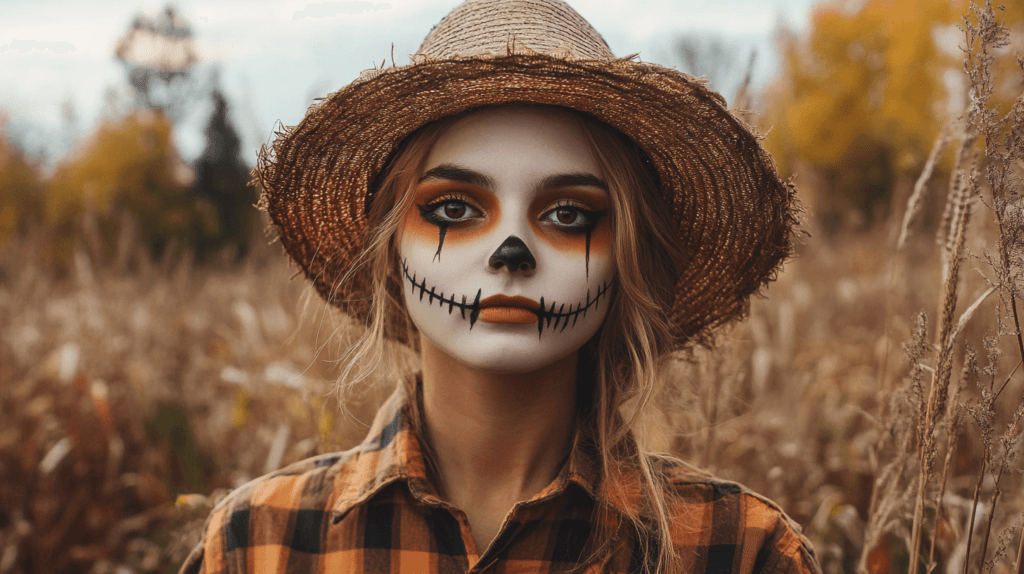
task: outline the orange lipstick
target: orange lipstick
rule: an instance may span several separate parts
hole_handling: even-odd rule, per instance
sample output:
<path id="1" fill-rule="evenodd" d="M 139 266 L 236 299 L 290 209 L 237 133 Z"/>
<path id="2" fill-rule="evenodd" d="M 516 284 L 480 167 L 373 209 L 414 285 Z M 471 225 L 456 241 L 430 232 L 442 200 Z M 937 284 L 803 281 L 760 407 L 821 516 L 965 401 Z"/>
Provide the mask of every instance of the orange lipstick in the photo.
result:
<path id="1" fill-rule="evenodd" d="M 526 297 L 520 296 L 509 296 L 498 294 L 486 298 L 480 301 L 479 319 L 486 322 L 497 323 L 527 324 L 537 322 L 536 312 L 540 309 L 539 303 Z"/>

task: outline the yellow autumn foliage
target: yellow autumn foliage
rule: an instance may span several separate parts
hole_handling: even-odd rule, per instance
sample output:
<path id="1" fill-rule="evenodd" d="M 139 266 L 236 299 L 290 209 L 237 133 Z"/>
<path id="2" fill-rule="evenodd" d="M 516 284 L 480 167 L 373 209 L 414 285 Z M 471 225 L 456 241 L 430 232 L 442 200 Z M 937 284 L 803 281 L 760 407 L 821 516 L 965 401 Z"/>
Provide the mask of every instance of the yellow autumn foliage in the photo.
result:
<path id="1" fill-rule="evenodd" d="M 0 248 L 7 244 L 16 234 L 23 232 L 34 222 L 38 223 L 42 213 L 42 194 L 43 184 L 41 174 L 25 154 L 0 133 Z"/>
<path id="2" fill-rule="evenodd" d="M 947 89 L 943 75 L 961 76 L 962 56 L 956 46 L 964 41 L 956 26 L 967 9 L 966 0 L 868 0 L 856 4 L 835 0 L 821 3 L 812 10 L 810 27 L 805 38 L 784 32 L 779 41 L 783 71 L 768 91 L 769 108 L 765 116 L 765 128 L 771 130 L 766 143 L 784 174 L 815 172 L 819 189 L 812 190 L 810 199 L 817 212 L 827 219 L 829 210 L 859 210 L 867 221 L 884 210 L 898 181 L 912 181 L 921 168 L 951 108 L 955 109 L 962 95 Z M 1024 21 L 1024 2 L 999 12 L 1009 26 Z"/>
<path id="3" fill-rule="evenodd" d="M 172 124 L 162 113 L 155 111 L 140 111 L 115 121 L 107 121 L 98 126 L 93 135 L 58 166 L 45 194 L 44 220 L 56 233 L 53 256 L 59 261 L 66 261 L 83 218 L 96 221 L 103 240 L 108 248 L 120 230 L 123 214 L 130 214 L 138 223 L 139 237 L 152 253 L 159 254 L 172 238 L 179 238 L 182 244 L 187 243 L 194 212 L 190 190 L 191 170 L 182 161 L 172 142 Z"/>
<path id="4" fill-rule="evenodd" d="M 932 36 L 936 25 L 951 23 L 962 10 L 946 0 L 869 0 L 857 13 L 849 13 L 838 2 L 823 3 L 813 10 L 810 35 L 805 44 L 793 36 L 782 40 L 784 73 L 781 82 L 776 85 L 775 130 L 768 143 L 779 156 L 788 158 L 795 155 L 814 165 L 829 168 L 841 165 L 845 155 L 859 138 L 868 137 L 885 141 L 906 153 L 899 162 L 901 168 L 909 168 L 927 152 L 941 123 L 936 122 L 936 105 L 946 97 L 941 77 L 942 71 L 957 64 L 953 59 L 939 53 Z"/>

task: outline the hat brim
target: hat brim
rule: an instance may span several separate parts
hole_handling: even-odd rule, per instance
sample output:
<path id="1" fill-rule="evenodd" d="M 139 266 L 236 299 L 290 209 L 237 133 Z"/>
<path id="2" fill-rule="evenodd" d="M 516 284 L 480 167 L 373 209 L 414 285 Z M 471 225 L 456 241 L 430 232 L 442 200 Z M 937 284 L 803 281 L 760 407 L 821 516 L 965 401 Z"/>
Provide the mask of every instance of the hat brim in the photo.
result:
<path id="1" fill-rule="evenodd" d="M 561 106 L 586 113 L 621 132 L 645 151 L 656 171 L 680 241 L 690 258 L 679 275 L 671 317 L 681 340 L 703 340 L 713 328 L 746 314 L 750 296 L 772 279 L 783 261 L 790 255 L 798 207 L 794 187 L 779 178 L 774 163 L 754 132 L 727 109 L 724 100 L 699 79 L 665 67 L 629 59 L 572 61 L 541 54 L 513 54 L 499 57 L 425 61 L 381 70 L 370 78 L 354 82 L 311 107 L 300 124 L 278 134 L 271 147 L 262 149 L 255 173 L 264 193 L 260 203 L 269 213 L 284 247 L 326 300 L 361 320 L 369 310 L 368 284 L 358 280 L 339 288 L 339 281 L 365 245 L 367 194 L 394 150 L 415 130 L 433 121 L 477 107 L 518 102 Z"/>

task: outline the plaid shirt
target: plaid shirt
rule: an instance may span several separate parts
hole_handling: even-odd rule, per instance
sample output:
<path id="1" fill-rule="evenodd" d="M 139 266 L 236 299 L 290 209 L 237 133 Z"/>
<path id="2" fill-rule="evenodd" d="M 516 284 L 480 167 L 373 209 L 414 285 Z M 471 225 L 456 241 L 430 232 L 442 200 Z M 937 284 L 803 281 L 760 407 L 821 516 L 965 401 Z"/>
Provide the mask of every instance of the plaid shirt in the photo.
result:
<path id="1" fill-rule="evenodd" d="M 514 505 L 495 539 L 481 556 L 464 513 L 439 498 L 429 480 L 402 383 L 396 391 L 378 412 L 364 443 L 348 451 L 314 457 L 257 479 L 235 490 L 210 513 L 204 538 L 181 567 L 181 574 L 258 573 L 262 574 L 335 573 L 508 573 L 539 574 L 570 570 L 591 555 L 596 516 L 618 516 L 632 501 L 602 497 L 599 458 L 577 436 L 571 453 L 557 478 L 529 501 Z M 682 564 L 681 572 L 748 573 L 820 572 L 812 550 L 795 525 L 775 504 L 736 485 L 688 467 L 667 469 L 681 497 L 671 530 Z M 632 526 L 618 518 L 611 552 L 587 564 L 583 573 L 622 573 L 639 571 L 642 558 Z M 593 513 L 597 503 L 616 509 L 610 513 Z"/>

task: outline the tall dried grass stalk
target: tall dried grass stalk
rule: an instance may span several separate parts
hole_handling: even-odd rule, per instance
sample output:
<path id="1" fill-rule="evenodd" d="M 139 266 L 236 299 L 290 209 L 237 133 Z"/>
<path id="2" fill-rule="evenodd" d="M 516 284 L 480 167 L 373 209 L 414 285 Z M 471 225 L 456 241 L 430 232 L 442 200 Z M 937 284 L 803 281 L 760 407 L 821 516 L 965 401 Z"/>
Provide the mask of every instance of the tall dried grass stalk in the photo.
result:
<path id="1" fill-rule="evenodd" d="M 927 370 L 924 364 L 924 358 L 930 347 L 927 338 L 927 316 L 922 312 L 917 314 L 911 333 L 911 340 L 903 346 L 912 370 L 908 378 L 909 384 L 898 388 L 888 396 L 888 405 L 880 417 L 881 434 L 873 449 L 875 459 L 882 459 L 882 453 L 892 448 L 893 458 L 876 473 L 870 501 L 861 554 L 856 571 L 861 574 L 868 574 L 868 560 L 872 550 L 877 546 L 883 534 L 892 530 L 904 515 L 916 488 L 917 477 L 910 472 L 913 460 L 914 428 L 909 422 L 916 418 L 914 406 L 920 403 L 912 398 L 920 393 L 921 380 Z"/>
<path id="2" fill-rule="evenodd" d="M 932 372 L 930 390 L 926 402 L 918 402 L 917 433 L 919 476 L 917 486 L 917 501 L 914 513 L 911 538 L 909 574 L 915 574 L 917 570 L 926 493 L 932 477 L 937 450 L 935 443 L 939 420 L 946 415 L 946 404 L 953 357 L 954 318 L 956 309 L 960 262 L 964 251 L 965 239 L 971 205 L 965 201 L 956 234 L 956 245 L 949 259 L 949 273 L 946 279 L 940 311 L 940 325 L 935 347 L 939 349 L 936 367 Z"/>
<path id="3" fill-rule="evenodd" d="M 1024 574 L 1024 528 L 1022 528 L 1022 534 L 1017 553 L 1016 562 L 1016 566 L 1015 570 L 1016 574 Z"/>
<path id="4" fill-rule="evenodd" d="M 994 214 L 998 229 L 997 258 L 985 257 L 995 273 L 994 286 L 998 287 L 1003 314 L 996 314 L 1002 328 L 1002 316 L 1013 319 L 1013 328 L 1009 332 L 1001 328 L 999 333 L 1012 334 L 1016 339 L 1020 359 L 1024 363 L 1024 337 L 1021 332 L 1017 300 L 1020 295 L 1021 263 L 1024 258 L 1024 203 L 1020 200 L 1021 178 L 1014 170 L 1015 163 L 1024 160 L 1024 94 L 1018 97 L 1005 115 L 1001 116 L 997 108 L 989 104 L 995 88 L 992 72 L 995 51 L 1009 45 L 1009 31 L 998 22 L 990 0 L 986 0 L 984 8 L 973 4 L 961 27 L 964 34 L 964 70 L 970 81 L 968 114 L 968 129 L 984 138 L 985 178 L 990 196 L 988 202 L 983 194 L 976 169 L 972 169 L 966 179 L 973 193 L 982 199 Z M 979 377 L 978 384 L 981 397 L 978 404 L 969 410 L 980 430 L 982 443 L 985 453 L 975 489 L 972 511 L 976 511 L 986 471 L 993 480 L 993 489 L 980 552 L 979 569 L 986 569 L 985 559 L 996 509 L 1001 494 L 1000 481 L 1010 461 L 1016 457 L 1016 443 L 1020 437 L 1016 429 L 1024 410 L 1024 404 L 1018 406 L 1006 430 L 998 439 L 1003 452 L 997 468 L 993 442 L 995 411 L 995 402 L 1005 385 L 995 390 L 995 365 L 999 352 L 995 342 L 986 341 L 986 351 L 990 358 L 990 369 L 980 371 L 990 379 L 987 390 Z M 971 563 L 970 556 L 975 512 L 972 513 L 964 570 L 968 573 Z M 1016 570 L 1020 572 L 1024 559 L 1024 541 L 1016 559 Z M 1018 63 L 1024 71 L 1024 60 L 1018 59 Z"/>
<path id="5" fill-rule="evenodd" d="M 952 250 L 954 246 L 956 223 L 960 214 L 956 211 L 962 203 L 961 196 L 969 196 L 969 189 L 966 183 L 964 173 L 974 170 L 974 166 L 965 170 L 964 164 L 976 141 L 977 135 L 973 133 L 966 133 L 966 126 L 961 124 L 958 144 L 953 163 L 945 206 L 942 218 L 937 231 L 936 240 L 942 251 L 943 260 L 948 260 L 948 255 Z M 976 163 L 976 158 L 972 158 L 972 164 Z"/>
<path id="6" fill-rule="evenodd" d="M 951 138 L 951 124 L 947 122 L 934 142 L 932 149 L 922 170 L 914 185 L 913 191 L 908 201 L 897 242 L 897 251 L 901 251 L 904 246 L 909 234 L 909 228 L 914 218 L 920 210 L 926 186 L 932 175 L 940 154 Z"/>
<path id="7" fill-rule="evenodd" d="M 993 482 L 980 547 L 980 570 L 991 569 L 1004 554 L 1013 528 L 1002 530 L 992 563 L 985 561 L 1001 493 L 1000 482 L 1011 461 L 1016 460 L 1018 444 L 1024 432 L 1017 428 L 1024 415 L 1024 402 L 1015 411 L 1005 431 L 995 440 L 995 402 L 1024 360 L 1024 336 L 1021 332 L 1017 301 L 1024 272 L 1024 199 L 1020 194 L 1021 178 L 1013 166 L 1024 161 L 1024 95 L 1018 98 L 1004 117 L 991 107 L 993 51 L 1008 44 L 1008 31 L 997 22 L 990 0 L 982 7 L 973 4 L 961 28 L 965 33 L 964 69 L 970 82 L 969 105 L 961 126 L 944 212 L 936 239 L 940 249 L 942 287 L 934 345 L 926 344 L 927 318 L 919 314 L 905 349 L 911 368 L 906 384 L 890 394 L 890 411 L 882 416 L 885 433 L 875 448 L 876 455 L 885 448 L 894 448 L 893 459 L 877 473 L 858 571 L 867 572 L 867 558 L 882 534 L 898 526 L 905 497 L 899 496 L 898 483 L 915 492 L 908 548 L 908 574 L 918 572 L 929 505 L 935 507 L 926 565 L 928 573 L 936 568 L 936 543 L 954 448 L 963 431 L 963 414 L 968 411 L 980 429 L 984 454 L 974 490 L 963 568 L 965 574 L 971 570 L 972 538 L 986 476 Z M 951 403 L 950 386 L 956 342 L 980 306 L 993 294 L 998 292 L 997 317 L 1000 335 L 1014 335 L 1020 359 L 997 391 L 995 381 L 1000 350 L 998 336 L 986 337 L 985 348 L 990 364 L 983 369 L 978 368 L 973 350 L 967 347 L 962 373 Z M 995 254 L 981 259 L 995 272 L 987 287 L 956 320 L 961 263 L 966 254 L 965 239 L 975 196 L 993 212 L 998 229 Z M 909 198 L 897 241 L 897 255 L 905 245 L 941 151 L 953 137 L 951 122 L 941 130 Z M 981 399 L 970 407 L 957 403 L 970 377 L 977 379 Z M 941 432 L 946 433 L 944 460 L 937 490 L 933 485 Z M 1018 574 L 1024 569 L 1024 536 L 1015 562 Z M 934 367 L 924 364 L 930 348 L 937 350 Z M 973 150 L 979 138 L 984 141 L 983 158 Z M 926 394 L 922 382 L 925 371 L 931 373 L 929 389 Z M 979 164 L 984 165 L 985 189 L 983 193 Z M 896 263 L 894 259 L 891 278 L 895 277 Z M 1013 321 L 1007 328 L 1003 318 Z"/>
<path id="8" fill-rule="evenodd" d="M 941 476 L 940 486 L 935 498 L 935 523 L 936 527 L 932 529 L 932 535 L 927 562 L 929 573 L 936 567 L 935 559 L 936 541 L 938 537 L 938 525 L 943 518 L 943 507 L 942 502 L 945 495 L 949 471 L 956 442 L 963 430 L 963 408 L 957 400 L 966 388 L 971 366 L 976 363 L 976 356 L 972 349 L 968 348 L 960 378 L 955 394 L 949 404 L 946 453 Z"/>

